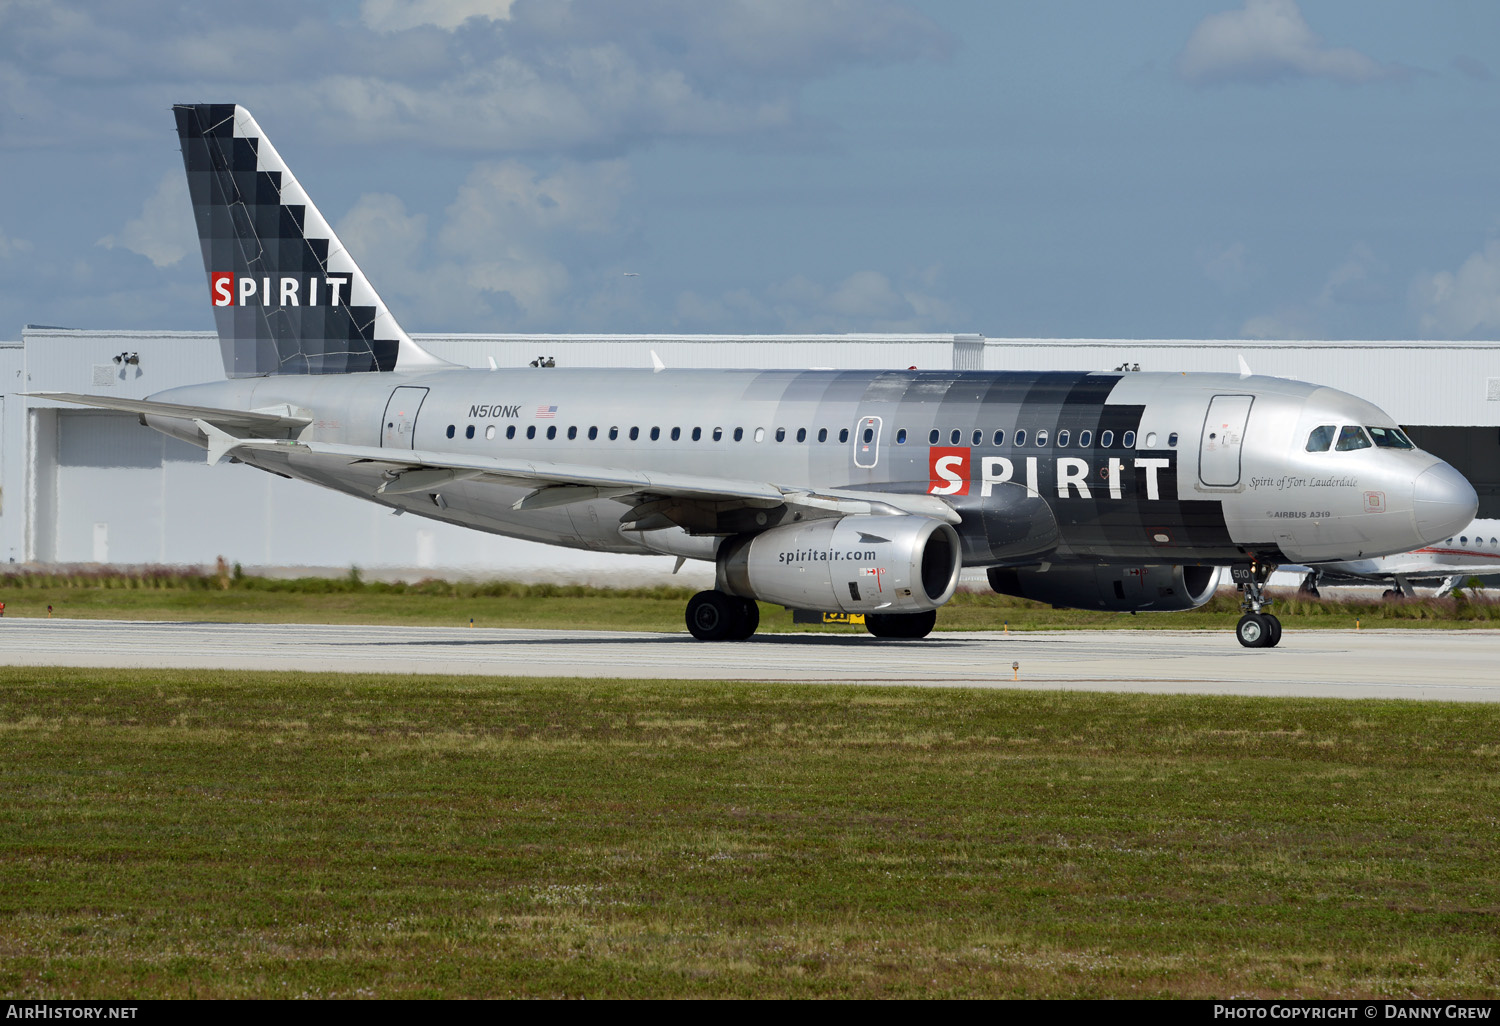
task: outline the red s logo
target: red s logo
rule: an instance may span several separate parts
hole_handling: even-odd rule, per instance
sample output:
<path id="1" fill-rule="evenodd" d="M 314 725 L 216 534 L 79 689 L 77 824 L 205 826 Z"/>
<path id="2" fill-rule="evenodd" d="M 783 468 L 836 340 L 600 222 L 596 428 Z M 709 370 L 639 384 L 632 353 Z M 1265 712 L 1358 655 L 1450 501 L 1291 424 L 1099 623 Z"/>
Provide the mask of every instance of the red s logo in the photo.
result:
<path id="1" fill-rule="evenodd" d="M 229 272 L 213 272 L 211 276 L 211 287 L 212 305 L 216 307 L 230 306 L 234 304 L 234 297 L 235 275 Z"/>
<path id="2" fill-rule="evenodd" d="M 971 449 L 967 447 L 932 447 L 929 451 L 929 472 L 930 480 L 929 495 L 967 495 L 969 491 L 969 465 Z"/>

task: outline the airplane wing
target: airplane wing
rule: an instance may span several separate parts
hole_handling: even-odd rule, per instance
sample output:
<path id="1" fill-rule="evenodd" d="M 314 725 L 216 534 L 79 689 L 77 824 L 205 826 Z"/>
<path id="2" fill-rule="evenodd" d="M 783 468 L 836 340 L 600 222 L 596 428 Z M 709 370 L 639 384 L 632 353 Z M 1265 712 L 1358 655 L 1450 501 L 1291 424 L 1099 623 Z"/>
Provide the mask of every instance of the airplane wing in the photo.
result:
<path id="1" fill-rule="evenodd" d="M 233 410 L 145 400 L 129 399 L 63 392 L 21 393 L 27 396 L 143 415 L 156 415 L 192 420 L 201 420 L 224 429 L 283 432 L 289 429 L 298 430 L 312 423 L 312 418 L 301 416 L 286 406 L 264 411 Z"/>
<path id="2" fill-rule="evenodd" d="M 435 489 L 457 481 L 481 479 L 533 489 L 512 505 L 518 510 L 547 508 L 601 498 L 616 499 L 633 508 L 622 519 L 631 529 L 647 530 L 676 525 L 712 533 L 704 524 L 718 522 L 718 515 L 744 509 L 766 510 L 784 506 L 813 518 L 840 515 L 909 513 L 958 524 L 962 517 L 939 497 L 922 494 L 897 494 L 841 489 L 813 489 L 710 476 L 482 456 L 292 440 L 236 438 L 199 419 L 198 424 L 208 437 L 211 463 L 233 450 L 254 449 L 303 454 L 386 468 L 377 494 L 397 495 Z"/>

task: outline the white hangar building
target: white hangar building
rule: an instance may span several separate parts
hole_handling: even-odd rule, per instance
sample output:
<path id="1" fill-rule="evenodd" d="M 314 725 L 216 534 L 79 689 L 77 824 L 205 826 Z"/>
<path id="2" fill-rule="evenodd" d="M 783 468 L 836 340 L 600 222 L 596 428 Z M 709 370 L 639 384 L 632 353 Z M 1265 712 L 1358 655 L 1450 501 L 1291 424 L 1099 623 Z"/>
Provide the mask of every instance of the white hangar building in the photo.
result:
<path id="1" fill-rule="evenodd" d="M 390 568 L 408 572 L 627 581 L 668 572 L 671 559 L 579 552 L 492 536 L 411 516 L 393 517 L 383 507 L 237 465 L 207 466 L 201 450 L 141 426 L 133 415 L 97 411 L 26 397 L 23 392 L 67 391 L 138 399 L 166 388 L 223 378 L 219 346 L 214 333 L 74 330 L 32 325 L 18 341 L 0 343 L 0 560 L 17 563 L 210 564 L 219 556 L 250 568 Z M 1236 372 L 1241 355 L 1255 373 L 1291 377 L 1333 386 L 1367 398 L 1390 412 L 1418 444 L 1454 464 L 1479 490 L 1482 517 L 1500 517 L 1500 342 L 1316 342 L 985 338 L 976 334 L 766 336 L 424 335 L 415 339 L 441 358 L 506 374 L 549 373 L 529 363 L 548 356 L 559 366 L 647 367 L 654 350 L 669 367 L 1036 369 Z"/>

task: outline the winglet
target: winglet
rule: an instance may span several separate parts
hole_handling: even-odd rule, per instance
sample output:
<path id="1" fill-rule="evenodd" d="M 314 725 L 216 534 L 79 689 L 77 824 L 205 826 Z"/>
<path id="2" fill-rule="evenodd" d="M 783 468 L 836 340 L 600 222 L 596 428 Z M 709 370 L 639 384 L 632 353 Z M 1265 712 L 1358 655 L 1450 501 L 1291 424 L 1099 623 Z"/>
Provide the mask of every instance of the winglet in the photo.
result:
<path id="1" fill-rule="evenodd" d="M 1252 376 L 1252 372 L 1247 362 L 1244 358 L 1242 354 L 1237 354 L 1237 358 L 1239 367 L 1239 375 L 1241 379 L 1247 378 Z"/>
<path id="2" fill-rule="evenodd" d="M 653 373 L 658 373 L 665 369 L 665 364 L 654 350 L 650 350 L 650 354 L 653 365 Z"/>
<path id="3" fill-rule="evenodd" d="M 207 439 L 207 462 L 210 466 L 219 464 L 230 451 L 242 444 L 243 440 L 231 435 L 202 419 L 195 419 L 194 424 L 203 432 Z"/>

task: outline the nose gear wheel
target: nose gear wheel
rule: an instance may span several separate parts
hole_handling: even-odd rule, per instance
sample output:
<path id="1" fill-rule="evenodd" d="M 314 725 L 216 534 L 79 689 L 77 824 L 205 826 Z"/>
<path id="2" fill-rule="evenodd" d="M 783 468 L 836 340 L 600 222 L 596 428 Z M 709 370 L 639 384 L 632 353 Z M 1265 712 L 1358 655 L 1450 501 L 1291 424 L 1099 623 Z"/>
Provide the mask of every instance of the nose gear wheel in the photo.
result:
<path id="1" fill-rule="evenodd" d="M 1241 606 L 1243 613 L 1236 627 L 1237 639 L 1242 646 L 1249 648 L 1269 648 L 1278 645 L 1282 635 L 1282 625 L 1277 617 L 1264 611 L 1273 601 L 1264 597 L 1263 588 L 1276 566 L 1270 564 L 1252 563 L 1247 568 L 1235 567 L 1233 575 L 1242 593 Z"/>

